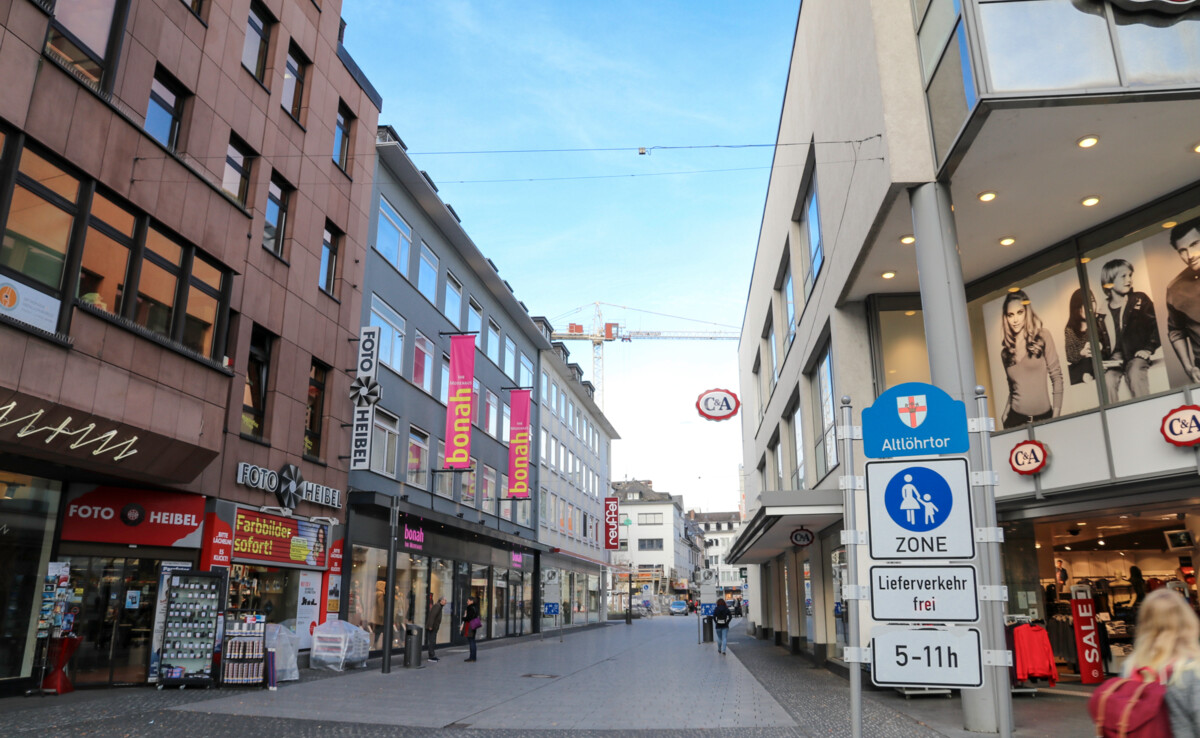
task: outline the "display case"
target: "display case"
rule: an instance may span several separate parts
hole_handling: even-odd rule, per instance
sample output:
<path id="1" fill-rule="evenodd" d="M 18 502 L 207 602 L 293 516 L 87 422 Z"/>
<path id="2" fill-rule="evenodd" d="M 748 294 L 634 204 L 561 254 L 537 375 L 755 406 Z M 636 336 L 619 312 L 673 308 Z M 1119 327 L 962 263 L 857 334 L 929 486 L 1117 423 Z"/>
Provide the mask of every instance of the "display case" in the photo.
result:
<path id="1" fill-rule="evenodd" d="M 222 651 L 222 684 L 232 686 L 263 686 L 265 677 L 265 634 L 266 616 L 259 610 L 228 610 L 225 615 L 224 632 L 224 639 Z"/>
<path id="2" fill-rule="evenodd" d="M 167 608 L 164 621 L 161 657 L 159 663 L 158 684 L 160 689 L 167 686 L 197 686 L 212 687 L 215 677 L 213 666 L 221 604 L 223 578 L 220 572 L 178 572 L 170 575 L 168 582 Z"/>

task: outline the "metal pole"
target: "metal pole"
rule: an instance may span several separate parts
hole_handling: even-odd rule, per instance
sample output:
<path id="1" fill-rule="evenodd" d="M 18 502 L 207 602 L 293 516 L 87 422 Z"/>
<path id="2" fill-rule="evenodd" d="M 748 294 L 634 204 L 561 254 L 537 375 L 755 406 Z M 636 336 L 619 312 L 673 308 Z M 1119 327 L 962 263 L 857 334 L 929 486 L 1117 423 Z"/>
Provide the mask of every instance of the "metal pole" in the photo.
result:
<path id="1" fill-rule="evenodd" d="M 626 619 L 626 625 L 632 625 L 632 602 L 634 590 L 634 584 L 632 566 L 628 576 L 628 597 Z"/>
<path id="2" fill-rule="evenodd" d="M 394 636 L 395 599 L 393 593 L 395 582 L 399 505 L 399 498 L 394 496 L 391 498 L 390 517 L 390 532 L 387 564 L 384 623 L 384 638 L 382 664 L 382 674 L 390 673 L 391 667 L 392 644 Z"/>
<path id="3" fill-rule="evenodd" d="M 842 406 L 843 446 L 842 451 L 844 468 L 851 483 L 843 486 L 843 529 L 857 531 L 856 504 L 857 485 L 853 483 L 855 472 L 853 450 L 852 415 L 851 397 L 845 396 L 841 397 Z M 853 738 L 862 738 L 862 667 L 858 661 L 849 662 L 851 728 Z M 857 653 L 861 653 L 858 599 L 851 597 L 846 599 L 848 614 L 847 647 Z M 847 576 L 843 586 L 843 593 L 849 588 L 851 594 L 856 594 L 858 579 L 858 540 L 852 540 L 847 543 Z"/>

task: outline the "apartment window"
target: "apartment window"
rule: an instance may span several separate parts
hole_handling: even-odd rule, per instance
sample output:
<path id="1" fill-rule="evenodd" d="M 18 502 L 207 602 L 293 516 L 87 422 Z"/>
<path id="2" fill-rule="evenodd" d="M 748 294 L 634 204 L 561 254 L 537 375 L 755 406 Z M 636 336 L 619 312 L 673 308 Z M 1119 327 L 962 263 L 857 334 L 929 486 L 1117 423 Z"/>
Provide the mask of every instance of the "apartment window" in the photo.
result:
<path id="1" fill-rule="evenodd" d="M 567 530 L 570 535 L 574 536 L 576 533 L 575 518 L 576 520 L 576 508 L 572 505 L 568 504 L 567 521 Z"/>
<path id="2" fill-rule="evenodd" d="M 549 495 L 543 487 L 539 492 L 538 499 L 538 506 L 539 504 L 538 514 L 540 525 L 545 528 L 548 525 L 550 517 L 549 506 Z"/>
<path id="3" fill-rule="evenodd" d="M 663 525 L 663 513 L 638 513 L 638 525 Z"/>
<path id="4" fill-rule="evenodd" d="M 414 340 L 414 353 L 412 377 L 412 382 L 428 393 L 432 395 L 433 391 L 433 375 L 434 369 L 433 360 L 435 349 L 433 342 L 417 331 Z"/>
<path id="5" fill-rule="evenodd" d="M 549 451 L 549 463 L 552 468 L 556 468 L 558 464 L 559 452 L 559 445 L 556 437 L 550 435 L 549 444 L 550 442 Z"/>
<path id="6" fill-rule="evenodd" d="M 534 380 L 534 367 L 532 359 L 522 353 L 520 356 L 520 375 L 518 381 L 519 386 L 524 387 L 532 387 Z"/>
<path id="7" fill-rule="evenodd" d="M 185 95 L 182 86 L 160 67 L 156 71 L 152 82 L 145 120 L 144 129 L 164 146 L 173 151 L 177 148 L 178 137 L 182 116 L 182 106 Z"/>
<path id="8" fill-rule="evenodd" d="M 347 106 L 343 103 L 339 102 L 338 110 L 335 125 L 335 131 L 333 155 L 333 160 L 342 171 L 348 171 L 350 145 L 352 125 L 354 118 Z"/>
<path id="9" fill-rule="evenodd" d="M 295 119 L 299 121 L 302 108 L 306 70 L 309 65 L 307 58 L 299 50 L 293 42 L 289 47 L 285 65 L 285 70 L 283 88 L 281 99 L 281 106 Z"/>
<path id="10" fill-rule="evenodd" d="M 793 410 L 788 423 L 788 430 L 791 435 L 792 444 L 795 454 L 795 464 L 791 477 L 791 489 L 806 489 L 805 450 L 801 414 L 798 402 Z"/>
<path id="11" fill-rule="evenodd" d="M 497 396 L 488 389 L 485 393 L 484 423 L 483 426 L 488 433 L 494 437 L 498 437 L 499 407 L 499 401 Z"/>
<path id="12" fill-rule="evenodd" d="M 202 7 L 202 0 L 182 0 L 183 4 L 191 10 L 194 14 L 199 15 Z"/>
<path id="13" fill-rule="evenodd" d="M 420 252 L 420 260 L 417 284 L 418 289 L 431 303 L 436 304 L 437 279 L 439 261 L 437 257 L 427 245 L 422 241 Z"/>
<path id="14" fill-rule="evenodd" d="M 618 551 L 628 551 L 628 540 L 624 538 L 620 538 L 618 544 Z"/>
<path id="15" fill-rule="evenodd" d="M 638 551 L 663 551 L 663 539 L 659 538 L 657 539 L 638 539 Z"/>
<path id="16" fill-rule="evenodd" d="M 410 247 L 412 242 L 412 229 L 387 200 L 381 196 L 375 248 L 395 266 L 404 276 L 408 276 Z"/>
<path id="17" fill-rule="evenodd" d="M 406 478 L 406 483 L 423 490 L 427 489 L 428 483 L 429 455 L 429 434 L 414 427 L 410 429 L 408 447 Z"/>
<path id="18" fill-rule="evenodd" d="M 495 513 L 497 475 L 496 470 L 484 464 L 483 471 L 482 492 L 482 504 L 481 508 L 484 512 Z"/>
<path id="19" fill-rule="evenodd" d="M 784 472 L 783 461 L 783 446 L 780 440 L 777 439 L 774 444 L 769 447 L 769 452 L 774 461 L 772 484 L 772 489 L 778 490 L 783 489 Z"/>
<path id="20" fill-rule="evenodd" d="M 821 230 L 816 178 L 814 173 L 805 201 L 802 226 L 808 240 L 808 255 L 804 285 L 804 292 L 806 299 L 811 293 L 814 285 L 823 264 L 823 245 Z"/>
<path id="21" fill-rule="evenodd" d="M 540 460 L 543 465 L 546 465 L 548 461 L 549 447 L 549 436 L 547 428 L 540 428 Z"/>
<path id="22" fill-rule="evenodd" d="M 470 469 L 462 474 L 462 481 L 460 501 L 463 504 L 474 506 L 476 501 L 477 476 L 476 469 L 478 469 L 477 459 L 469 458 Z"/>
<path id="23" fill-rule="evenodd" d="M 505 403 L 502 408 L 501 439 L 504 443 L 509 443 L 511 434 L 511 409 L 509 404 Z"/>
<path id="24" fill-rule="evenodd" d="M 779 287 L 780 299 L 786 324 L 787 346 L 791 344 L 795 337 L 796 327 L 795 303 L 790 265 L 785 264 L 782 278 Z M 790 255 L 790 248 L 786 251 Z"/>
<path id="25" fill-rule="evenodd" d="M 551 382 L 550 389 L 550 398 L 547 410 L 552 413 L 556 412 L 556 408 L 558 404 L 559 394 L 559 389 L 557 385 Z"/>
<path id="26" fill-rule="evenodd" d="M 264 248 L 278 256 L 283 257 L 283 242 L 287 222 L 288 208 L 292 193 L 292 189 L 277 173 L 273 173 L 268 188 L 268 195 L 265 213 L 264 231 L 262 244 Z"/>
<path id="27" fill-rule="evenodd" d="M 59 0 L 54 6 L 54 15 L 46 43 L 46 51 L 59 61 L 75 70 L 82 79 L 98 90 L 110 90 L 113 75 L 107 74 L 110 61 L 120 47 L 127 10 L 127 0 Z"/>
<path id="28" fill-rule="evenodd" d="M 437 495 L 453 499 L 453 489 L 454 475 L 451 473 L 440 473 L 435 476 L 435 491 Z M 445 442 L 439 440 L 438 444 L 437 465 L 437 469 L 445 469 Z"/>
<path id="29" fill-rule="evenodd" d="M 558 519 L 558 528 L 561 530 L 565 530 L 565 525 L 566 505 L 564 499 L 555 497 Z"/>
<path id="30" fill-rule="evenodd" d="M 17 185 L 13 192 L 9 214 L 0 251 L 0 266 L 47 287 L 57 294 L 61 288 L 65 263 L 75 216 L 80 183 L 77 179 L 26 148 L 21 154 Z"/>
<path id="31" fill-rule="evenodd" d="M 406 326 L 406 320 L 374 293 L 371 298 L 371 313 L 369 325 L 380 327 L 379 356 L 381 362 L 389 367 L 399 375 L 402 371 L 403 345 Z"/>
<path id="32" fill-rule="evenodd" d="M 567 412 L 566 417 L 568 426 L 573 433 L 575 432 L 575 406 L 573 401 L 569 400 L 567 402 Z"/>
<path id="33" fill-rule="evenodd" d="M 323 232 L 320 271 L 318 277 L 318 288 L 332 297 L 334 294 L 334 286 L 336 281 L 338 253 L 339 253 L 342 234 L 327 221 Z"/>
<path id="34" fill-rule="evenodd" d="M 82 302 L 115 315 L 123 315 L 127 270 L 135 234 L 135 215 L 100 193 L 95 193 L 93 197 L 76 296 Z"/>
<path id="35" fill-rule="evenodd" d="M 448 405 L 448 392 L 450 379 L 449 356 L 443 354 L 443 358 L 441 366 L 440 376 L 439 399 L 443 404 Z"/>
<path id="36" fill-rule="evenodd" d="M 504 364 L 505 372 L 509 377 L 515 381 L 518 377 L 518 373 L 517 369 L 518 363 L 517 353 L 515 343 L 510 336 L 505 336 L 505 351 Z"/>
<path id="37" fill-rule="evenodd" d="M 482 341 L 482 308 L 473 300 L 468 300 L 467 326 L 466 330 L 473 335 L 475 347 L 478 349 Z"/>
<path id="38" fill-rule="evenodd" d="M 243 407 L 241 427 L 242 434 L 258 439 L 265 438 L 265 410 L 268 376 L 273 336 L 263 328 L 256 324 L 252 328 L 247 367 L 247 374 L 243 397 Z"/>
<path id="39" fill-rule="evenodd" d="M 543 405 L 547 405 L 549 400 L 549 390 L 550 384 L 547 372 L 543 371 L 541 374 L 541 401 Z"/>
<path id="40" fill-rule="evenodd" d="M 770 389 L 773 390 L 777 380 L 779 367 L 777 361 L 776 336 L 772 319 L 768 319 L 765 331 L 764 340 L 766 341 L 768 354 L 770 359 L 770 370 L 768 377 Z"/>
<path id="41" fill-rule="evenodd" d="M 814 446 L 814 458 L 817 465 L 817 475 L 819 480 L 837 465 L 838 458 L 836 439 L 836 412 L 834 404 L 831 357 L 828 344 L 823 350 L 810 378 L 816 396 L 813 405 L 818 411 L 815 426 L 817 430 L 817 436 Z"/>
<path id="42" fill-rule="evenodd" d="M 443 300 L 443 314 L 448 318 L 456 329 L 461 325 L 462 315 L 462 286 L 453 275 L 448 274 L 447 277 Z"/>
<path id="43" fill-rule="evenodd" d="M 370 463 L 371 470 L 390 477 L 395 477 L 398 453 L 399 431 L 399 419 L 377 408 L 375 414 Z"/>
<path id="44" fill-rule="evenodd" d="M 323 415 L 326 381 L 329 368 L 314 359 L 311 363 L 306 412 L 304 456 L 320 458 L 321 454 L 321 438 L 323 423 Z"/>
<path id="45" fill-rule="evenodd" d="M 489 320 L 487 332 L 486 355 L 496 366 L 500 366 L 500 328 L 494 323 Z"/>
<path id="46" fill-rule="evenodd" d="M 255 155 L 253 151 L 232 134 L 227 149 L 227 153 L 222 185 L 223 189 L 228 193 L 244 208 L 247 203 L 250 177 L 251 163 Z"/>
<path id="47" fill-rule="evenodd" d="M 509 504 L 516 508 L 516 523 L 526 527 L 531 527 L 532 502 L 527 499 L 519 499 L 517 500 L 512 500 Z M 506 491 L 508 484 L 507 475 L 501 474 L 501 489 Z"/>
<path id="48" fill-rule="evenodd" d="M 270 28 L 274 20 L 262 5 L 257 2 L 252 2 L 250 7 L 242 56 L 242 64 L 261 83 L 265 83 L 267 63 Z"/>

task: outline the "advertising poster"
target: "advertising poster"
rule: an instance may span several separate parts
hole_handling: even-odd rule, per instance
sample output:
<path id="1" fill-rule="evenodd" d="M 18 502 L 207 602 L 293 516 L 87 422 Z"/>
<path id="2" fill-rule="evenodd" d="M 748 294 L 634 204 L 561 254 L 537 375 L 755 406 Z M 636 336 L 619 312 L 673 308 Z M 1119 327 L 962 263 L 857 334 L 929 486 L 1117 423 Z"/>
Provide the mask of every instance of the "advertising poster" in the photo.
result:
<path id="1" fill-rule="evenodd" d="M 321 586 L 322 576 L 320 572 L 308 571 L 300 571 L 299 576 L 299 581 L 297 605 L 296 631 L 300 638 L 299 649 L 310 649 L 312 642 L 312 632 L 319 619 L 320 614 Z"/>
<path id="2" fill-rule="evenodd" d="M 192 569 L 191 563 L 182 561 L 163 561 L 159 576 L 152 633 L 149 675 L 147 681 L 151 683 L 156 683 L 158 679 L 159 664 L 161 657 L 162 644 L 164 639 L 164 627 L 167 607 L 168 587 L 169 576 L 172 572 L 185 571 Z"/>
<path id="3" fill-rule="evenodd" d="M 470 469 L 470 454 L 472 423 L 475 399 L 473 395 L 475 346 L 475 337 L 471 335 L 456 335 L 451 337 L 451 347 L 449 369 L 449 384 L 446 419 L 444 469 Z"/>
<path id="4" fill-rule="evenodd" d="M 321 569 L 326 568 L 328 553 L 327 546 L 329 530 L 328 525 L 268 514 L 246 509 L 238 509 L 235 521 L 233 553 L 236 559 L 290 566 L 309 566 Z"/>
<path id="5" fill-rule="evenodd" d="M 508 485 L 503 496 L 508 499 L 528 499 L 530 495 L 529 482 L 529 462 L 531 446 L 530 417 L 531 390 L 513 390 L 510 395 L 511 407 L 511 440 L 509 448 L 509 458 Z"/>

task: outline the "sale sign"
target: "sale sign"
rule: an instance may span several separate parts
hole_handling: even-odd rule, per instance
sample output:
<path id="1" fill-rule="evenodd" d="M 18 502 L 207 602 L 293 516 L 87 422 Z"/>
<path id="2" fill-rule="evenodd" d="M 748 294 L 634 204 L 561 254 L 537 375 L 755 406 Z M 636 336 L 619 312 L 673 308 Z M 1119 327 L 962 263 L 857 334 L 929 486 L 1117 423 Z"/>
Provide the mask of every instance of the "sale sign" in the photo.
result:
<path id="1" fill-rule="evenodd" d="M 449 367 L 449 385 L 448 394 L 444 469 L 470 469 L 470 453 L 472 422 L 474 415 L 474 405 L 473 386 L 474 378 L 475 338 L 472 334 L 451 336 L 451 347 Z"/>
<path id="2" fill-rule="evenodd" d="M 267 514 L 245 509 L 239 509 L 235 518 L 233 554 L 236 560 L 269 563 L 288 566 L 305 566 L 324 569 L 327 563 L 329 526 L 311 522 Z"/>
<path id="3" fill-rule="evenodd" d="M 530 415 L 531 390 L 513 390 L 510 395 L 511 409 L 511 427 L 509 451 L 509 484 L 505 495 L 506 499 L 528 499 L 530 495 L 529 484 L 529 463 L 531 444 Z"/>
<path id="4" fill-rule="evenodd" d="M 96 485 L 74 493 L 68 501 L 62 527 L 62 540 L 144 545 L 196 547 L 200 545 L 200 534 L 204 513 L 204 497 L 200 495 L 132 489 Z"/>
<path id="5" fill-rule="evenodd" d="M 605 550 L 617 550 L 619 546 L 619 498 L 613 497 L 606 497 L 604 501 Z"/>
<path id="6" fill-rule="evenodd" d="M 1098 625 L 1094 599 L 1070 599 L 1082 684 L 1098 684 L 1104 680 L 1104 671 L 1102 666 L 1099 642 Z"/>

